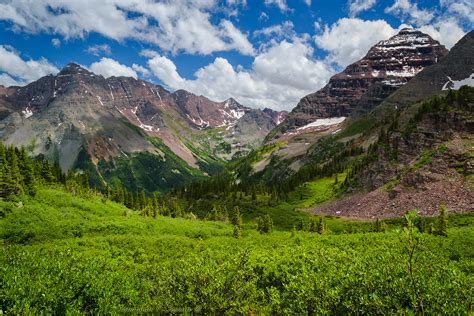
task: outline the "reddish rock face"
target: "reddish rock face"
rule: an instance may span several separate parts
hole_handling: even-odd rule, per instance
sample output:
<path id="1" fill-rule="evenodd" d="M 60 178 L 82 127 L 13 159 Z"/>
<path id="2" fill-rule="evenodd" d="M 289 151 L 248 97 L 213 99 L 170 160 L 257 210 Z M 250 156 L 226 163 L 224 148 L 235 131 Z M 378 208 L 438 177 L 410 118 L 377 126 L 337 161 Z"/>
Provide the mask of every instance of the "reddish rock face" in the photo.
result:
<path id="1" fill-rule="evenodd" d="M 350 115 L 355 107 L 372 107 L 378 104 L 377 100 L 382 100 L 398 88 L 407 82 L 425 67 L 434 64 L 448 53 L 447 49 L 428 35 L 416 30 L 405 28 L 388 40 L 382 41 L 372 47 L 364 58 L 350 65 L 342 72 L 333 76 L 327 85 L 319 91 L 304 97 L 288 116 L 284 123 L 284 129 L 289 130 L 305 125 L 319 118 L 338 117 Z M 370 98 L 370 106 L 359 102 L 368 92 L 372 95 L 377 95 L 377 99 Z"/>
<path id="2" fill-rule="evenodd" d="M 198 96 L 183 90 L 178 90 L 172 94 L 175 101 L 180 110 L 183 112 L 187 119 L 191 121 L 193 125 L 199 128 L 204 128 L 222 126 L 232 124 L 238 120 L 251 110 L 243 106 L 233 99 L 230 98 L 222 102 L 214 102 L 203 96 Z"/>

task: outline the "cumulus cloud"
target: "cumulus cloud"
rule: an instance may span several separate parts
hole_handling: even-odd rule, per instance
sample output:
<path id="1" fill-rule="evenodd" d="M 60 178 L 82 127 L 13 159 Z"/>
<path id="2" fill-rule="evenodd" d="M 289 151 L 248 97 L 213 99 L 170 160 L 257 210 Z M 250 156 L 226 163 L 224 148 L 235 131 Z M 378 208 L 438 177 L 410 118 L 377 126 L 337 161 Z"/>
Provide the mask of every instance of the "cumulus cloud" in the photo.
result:
<path id="1" fill-rule="evenodd" d="M 392 6 L 386 8 L 384 12 L 392 14 L 412 24 L 416 28 L 428 34 L 443 44 L 449 49 L 466 34 L 461 22 L 466 20 L 468 24 L 474 22 L 474 3 L 470 0 L 440 0 L 440 5 L 443 10 L 425 9 L 420 9 L 416 3 L 413 3 L 408 0 L 395 0 Z"/>
<path id="2" fill-rule="evenodd" d="M 279 109 L 290 109 L 295 106 L 301 97 L 322 87 L 334 71 L 323 61 L 314 59 L 312 46 L 301 38 L 294 37 L 291 41 L 283 40 L 268 47 L 256 56 L 250 69 L 236 68 L 231 65 L 227 59 L 219 57 L 209 64 L 201 68 L 194 74 L 195 79 L 185 79 L 180 76 L 175 65 L 172 60 L 157 53 L 152 57 L 150 52 L 145 52 L 150 58 L 148 62 L 148 66 L 155 76 L 159 78 L 165 85 L 174 90 L 182 88 L 197 94 L 201 94 L 215 100 L 222 100 L 233 97 L 246 105 L 253 107 L 271 107 Z"/>
<path id="3" fill-rule="evenodd" d="M 450 13 L 458 17 L 471 23 L 474 23 L 474 2 L 470 0 L 440 0 L 440 5 Z"/>
<path id="4" fill-rule="evenodd" d="M 445 46 L 449 49 L 453 46 L 465 35 L 465 31 L 460 27 L 457 20 L 451 17 L 447 18 L 441 19 L 434 23 L 430 25 L 426 25 L 419 27 L 420 30 L 428 34 Z"/>
<path id="5" fill-rule="evenodd" d="M 162 56 L 156 53 L 148 62 L 149 67 L 155 76 L 160 79 L 163 83 L 172 88 L 175 89 L 185 88 L 185 80 L 178 74 L 177 69 L 175 65 L 171 60 L 166 57 Z M 147 55 L 151 57 L 150 53 Z"/>
<path id="6" fill-rule="evenodd" d="M 288 6 L 286 2 L 286 0 L 266 0 L 264 1 L 265 5 L 270 6 L 275 6 L 279 8 L 280 10 L 280 11 L 284 12 L 289 10 Z"/>
<path id="7" fill-rule="evenodd" d="M 61 46 L 61 42 L 58 38 L 54 38 L 51 40 L 51 44 L 56 48 L 59 48 Z"/>
<path id="8" fill-rule="evenodd" d="M 395 0 L 392 6 L 386 8 L 385 13 L 393 14 L 397 16 L 404 21 L 418 25 L 425 25 L 432 21 L 435 16 L 434 11 L 426 9 L 419 9 L 417 3 L 412 3 L 408 0 Z"/>
<path id="9" fill-rule="evenodd" d="M 44 32 L 62 35 L 66 38 L 83 38 L 93 32 L 98 33 L 108 38 L 120 41 L 127 39 L 133 39 L 154 44 L 166 51 L 176 53 L 182 51 L 193 54 L 210 54 L 217 51 L 236 50 L 245 55 L 253 54 L 253 49 L 245 34 L 241 32 L 228 20 L 222 20 L 216 24 L 212 18 L 212 14 L 220 6 L 224 7 L 245 5 L 246 1 L 228 1 L 223 4 L 219 1 L 209 0 L 198 1 L 184 0 L 156 2 L 148 1 L 124 0 L 97 1 L 93 0 L 71 0 L 67 1 L 45 0 L 5 0 L 0 6 L 0 20 L 7 20 L 23 31 L 33 33 Z"/>
<path id="10" fill-rule="evenodd" d="M 145 77 L 149 77 L 151 73 L 150 72 L 148 69 L 140 65 L 136 64 L 132 64 L 132 69 L 138 73 Z"/>
<path id="11" fill-rule="evenodd" d="M 44 57 L 37 60 L 30 59 L 28 60 L 24 60 L 20 57 L 19 53 L 9 46 L 5 45 L 0 45 L 0 73 L 3 73 L 1 81 L 7 84 L 23 85 L 31 82 L 49 74 L 56 74 L 59 70 L 57 67 L 49 63 Z"/>
<path id="12" fill-rule="evenodd" d="M 100 59 L 100 61 L 92 63 L 89 68 L 93 72 L 97 74 L 103 75 L 104 77 L 119 76 L 132 77 L 137 78 L 137 72 L 132 68 L 125 65 L 121 64 L 117 61 L 113 59 L 104 57 Z"/>
<path id="13" fill-rule="evenodd" d="M 256 37 L 261 36 L 277 38 L 291 38 L 295 36 L 294 27 L 294 26 L 293 22 L 288 20 L 280 24 L 278 24 L 267 27 L 254 31 L 253 36 Z"/>
<path id="14" fill-rule="evenodd" d="M 384 40 L 396 34 L 398 30 L 391 27 L 386 21 L 382 20 L 367 21 L 356 18 L 344 18 L 339 20 L 330 26 L 325 26 L 323 31 L 314 37 L 315 42 L 319 48 L 325 50 L 328 54 L 327 59 L 331 62 L 335 63 L 343 67 L 362 58 L 373 45 L 382 40 Z"/>
<path id="15" fill-rule="evenodd" d="M 349 0 L 349 15 L 352 17 L 357 16 L 359 13 L 370 9 L 376 4 L 377 0 Z"/>
<path id="16" fill-rule="evenodd" d="M 1 73 L 0 76 L 0 85 L 2 85 L 6 87 L 13 86 L 20 86 L 24 84 L 24 83 L 18 81 L 12 78 L 12 77 L 5 73 Z"/>
<path id="17" fill-rule="evenodd" d="M 109 45 L 107 44 L 98 44 L 90 46 L 86 49 L 87 52 L 96 56 L 103 55 L 101 54 L 110 55 L 111 53 L 111 49 Z"/>

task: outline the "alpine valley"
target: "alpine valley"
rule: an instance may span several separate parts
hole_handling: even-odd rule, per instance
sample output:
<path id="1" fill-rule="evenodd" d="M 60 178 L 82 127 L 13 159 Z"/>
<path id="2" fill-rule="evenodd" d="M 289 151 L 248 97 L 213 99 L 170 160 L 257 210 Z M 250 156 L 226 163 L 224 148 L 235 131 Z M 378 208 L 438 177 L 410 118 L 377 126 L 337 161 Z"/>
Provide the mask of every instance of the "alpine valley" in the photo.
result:
<path id="1" fill-rule="evenodd" d="M 64 172 L 68 170 L 87 171 L 94 186 L 100 187 L 122 185 L 133 192 L 143 187 L 148 191 L 166 191 L 193 179 L 215 174 L 226 162 L 244 155 L 261 144 L 265 135 L 284 119 L 286 112 L 278 112 L 268 109 L 261 110 L 247 108 L 231 98 L 222 102 L 215 102 L 182 90 L 171 93 L 158 85 L 128 77 L 114 77 L 106 78 L 92 73 L 76 64 L 72 63 L 65 66 L 58 74 L 46 76 L 24 87 L 0 87 L 0 136 L 5 143 L 26 147 L 32 155 L 42 155 L 51 161 L 58 162 Z"/>
<path id="2" fill-rule="evenodd" d="M 184 90 L 168 91 L 162 86 L 130 77 L 102 77 L 73 62 L 59 71 L 24 86 L 0 87 L 0 237 L 4 244 L 0 253 L 0 314 L 151 314 L 258 315 L 472 315 L 474 303 L 474 31 L 467 32 L 450 50 L 427 34 L 411 28 L 400 28 L 397 34 L 372 45 L 365 56 L 331 77 L 323 88 L 301 98 L 291 112 L 250 108 L 231 98 L 217 102 Z M 170 6 L 172 2 L 134 1 L 132 10 Z M 235 33 L 231 22 L 221 20 L 219 33 Z M 47 7 L 57 15 L 70 13 L 61 7 Z M 134 10 L 128 15 L 138 24 L 145 23 Z M 269 33 L 284 32 L 274 28 L 264 30 Z M 286 1 L 264 1 L 270 3 L 286 5 Z M 122 7 L 132 6 L 128 1 L 120 1 Z M 403 2 L 418 13 L 416 5 Z M 366 3 L 352 0 L 351 6 Z"/>

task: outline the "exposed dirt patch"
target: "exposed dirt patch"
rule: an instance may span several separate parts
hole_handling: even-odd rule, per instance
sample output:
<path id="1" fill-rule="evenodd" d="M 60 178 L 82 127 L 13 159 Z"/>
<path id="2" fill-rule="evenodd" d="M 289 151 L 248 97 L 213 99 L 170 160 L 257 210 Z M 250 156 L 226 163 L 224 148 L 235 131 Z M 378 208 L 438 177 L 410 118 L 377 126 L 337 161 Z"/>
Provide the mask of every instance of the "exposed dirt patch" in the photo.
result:
<path id="1" fill-rule="evenodd" d="M 414 208 L 418 209 L 420 215 L 427 216 L 433 216 L 438 214 L 439 204 L 444 203 L 447 207 L 448 211 L 454 213 L 465 213 L 474 211 L 474 193 L 465 188 L 462 180 L 454 181 L 439 181 L 427 183 L 420 189 L 398 187 L 390 192 L 380 188 L 371 192 L 353 195 L 318 207 L 305 209 L 303 210 L 314 214 L 322 214 L 364 219 L 387 218 L 391 218 L 403 216 L 406 211 Z"/>

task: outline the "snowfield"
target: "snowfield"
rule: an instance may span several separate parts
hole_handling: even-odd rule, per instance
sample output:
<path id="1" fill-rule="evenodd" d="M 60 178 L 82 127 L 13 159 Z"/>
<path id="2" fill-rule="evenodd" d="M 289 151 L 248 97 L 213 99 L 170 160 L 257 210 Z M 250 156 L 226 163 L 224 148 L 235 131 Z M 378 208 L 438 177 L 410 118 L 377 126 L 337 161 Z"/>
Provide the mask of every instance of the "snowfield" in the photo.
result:
<path id="1" fill-rule="evenodd" d="M 324 126 L 329 126 L 339 124 L 343 122 L 346 118 L 347 117 L 337 117 L 333 118 L 330 118 L 318 119 L 315 121 L 304 126 L 300 127 L 297 129 L 298 131 L 307 129 L 312 128 Z"/>
<path id="2" fill-rule="evenodd" d="M 474 74 L 473 72 L 470 76 L 464 79 L 460 80 L 453 80 L 448 76 L 447 75 L 448 80 L 444 85 L 442 88 L 442 90 L 446 90 L 451 89 L 458 90 L 461 86 L 466 85 L 470 86 L 474 86 Z"/>

